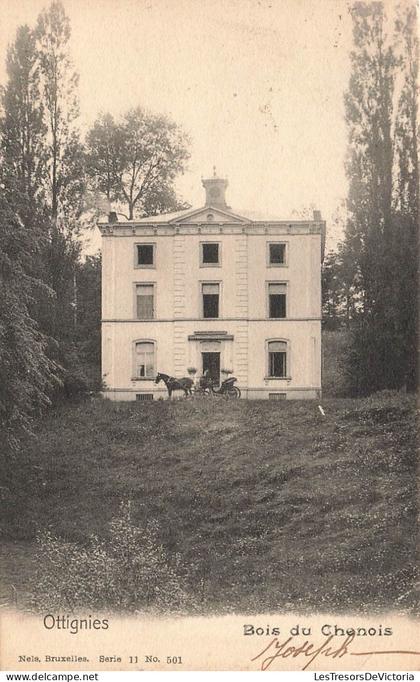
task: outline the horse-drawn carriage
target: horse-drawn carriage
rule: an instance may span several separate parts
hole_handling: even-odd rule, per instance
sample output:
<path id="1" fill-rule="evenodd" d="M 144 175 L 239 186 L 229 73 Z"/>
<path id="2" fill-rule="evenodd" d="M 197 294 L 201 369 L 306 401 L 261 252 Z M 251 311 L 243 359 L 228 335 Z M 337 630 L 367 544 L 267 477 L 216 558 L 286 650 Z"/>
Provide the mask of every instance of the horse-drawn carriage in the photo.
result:
<path id="1" fill-rule="evenodd" d="M 171 398 L 173 391 L 180 390 L 184 391 L 185 397 L 199 396 L 209 396 L 220 395 L 226 398 L 240 398 L 241 394 L 240 389 L 234 385 L 237 380 L 237 377 L 229 377 L 222 381 L 221 385 L 218 388 L 217 385 L 208 374 L 204 373 L 197 384 L 189 377 L 183 377 L 178 379 L 162 373 L 158 373 L 155 380 L 156 385 L 162 380 L 164 382 L 168 391 L 168 397 Z"/>
<path id="2" fill-rule="evenodd" d="M 210 396 L 217 395 L 222 395 L 227 398 L 240 398 L 241 394 L 240 389 L 234 385 L 237 380 L 235 376 L 229 377 L 222 381 L 221 385 L 218 387 L 210 376 L 205 373 L 200 379 L 195 392 Z"/>

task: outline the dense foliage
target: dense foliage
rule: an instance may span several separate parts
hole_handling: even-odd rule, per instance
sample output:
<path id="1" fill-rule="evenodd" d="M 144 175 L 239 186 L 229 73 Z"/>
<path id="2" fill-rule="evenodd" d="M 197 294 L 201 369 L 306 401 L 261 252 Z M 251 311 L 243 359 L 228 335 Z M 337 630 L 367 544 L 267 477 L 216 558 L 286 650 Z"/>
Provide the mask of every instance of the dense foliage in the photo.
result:
<path id="1" fill-rule="evenodd" d="M 4 198 L 0 196 L 0 280 L 0 422 L 2 429 L 2 443 L 15 446 L 20 435 L 29 428 L 31 418 L 39 413 L 50 403 L 49 396 L 57 383 L 59 366 L 49 357 L 48 349 L 49 340 L 40 330 L 33 318 L 32 313 L 37 297 L 42 296 L 50 298 L 53 293 L 35 276 L 33 234 L 27 230 L 17 214 L 12 211 Z"/>
<path id="2" fill-rule="evenodd" d="M 418 46 L 415 27 L 416 11 L 412 3 L 399 5 L 392 36 L 386 34 L 387 19 L 382 2 L 356 2 L 352 7 L 354 48 L 351 54 L 351 76 L 345 99 L 349 143 L 346 168 L 349 181 L 345 238 L 336 253 L 329 253 L 323 267 L 323 302 L 326 328 L 333 329 L 345 325 L 350 331 L 350 349 L 347 355 L 347 369 L 351 393 L 358 395 L 388 388 L 415 389 L 417 373 L 416 331 L 417 323 L 418 202 L 419 198 L 417 98 Z"/>
<path id="3" fill-rule="evenodd" d="M 20 26 L 7 54 L 7 82 L 0 90 L 0 253 L 1 277 L 0 326 L 0 429 L 6 434 L 3 443 L 8 450 L 17 448 L 20 427 L 29 428 L 34 415 L 57 399 L 73 399 L 100 386 L 100 257 L 82 258 L 79 236 L 85 227 L 93 224 L 100 208 L 99 191 L 115 202 L 127 201 L 130 218 L 137 209 L 144 215 L 180 207 L 173 186 L 176 175 L 183 170 L 188 154 L 186 137 L 175 123 L 164 117 L 146 113 L 140 108 L 128 112 L 117 125 L 108 114 L 101 117 L 83 142 L 79 128 L 78 77 L 71 58 L 71 26 L 60 0 L 55 0 L 40 13 L 35 27 Z M 115 167 L 108 190 L 102 175 Z M 111 130 L 108 141 L 107 121 Z"/>
<path id="4" fill-rule="evenodd" d="M 92 535 L 84 545 L 55 537 L 50 531 L 44 531 L 38 535 L 35 559 L 37 569 L 32 586 L 33 594 L 33 604 L 38 610 L 47 611 L 65 609 L 72 611 L 76 609 L 112 609 L 116 611 L 139 611 L 159 613 L 191 610 L 193 602 L 186 589 L 185 572 L 177 555 L 169 556 L 159 539 L 157 526 L 152 521 L 144 525 L 136 523 L 133 517 L 130 503 L 122 503 L 118 513 L 109 523 L 107 531 L 101 538 Z"/>
<path id="5" fill-rule="evenodd" d="M 173 182 L 177 174 L 183 171 L 188 157 L 188 138 L 177 125 L 165 117 L 148 113 L 139 107 L 128 111 L 117 123 L 110 114 L 100 116 L 87 135 L 87 170 L 98 190 L 105 194 L 108 201 L 117 202 L 128 211 L 126 217 L 131 220 L 137 215 L 152 215 L 160 212 L 179 209 L 185 207 L 177 201 L 173 188 Z"/>

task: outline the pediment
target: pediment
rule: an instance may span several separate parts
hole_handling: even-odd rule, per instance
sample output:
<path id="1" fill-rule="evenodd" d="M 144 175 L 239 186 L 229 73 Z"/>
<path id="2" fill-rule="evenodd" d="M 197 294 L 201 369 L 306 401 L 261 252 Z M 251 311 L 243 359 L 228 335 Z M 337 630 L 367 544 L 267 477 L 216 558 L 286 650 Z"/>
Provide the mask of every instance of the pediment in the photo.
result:
<path id="1" fill-rule="evenodd" d="M 194 210 L 193 210 L 188 214 L 178 218 L 175 218 L 169 221 L 170 224 L 231 224 L 248 224 L 252 222 L 245 218 L 237 215 L 229 210 L 224 210 L 210 206 Z"/>

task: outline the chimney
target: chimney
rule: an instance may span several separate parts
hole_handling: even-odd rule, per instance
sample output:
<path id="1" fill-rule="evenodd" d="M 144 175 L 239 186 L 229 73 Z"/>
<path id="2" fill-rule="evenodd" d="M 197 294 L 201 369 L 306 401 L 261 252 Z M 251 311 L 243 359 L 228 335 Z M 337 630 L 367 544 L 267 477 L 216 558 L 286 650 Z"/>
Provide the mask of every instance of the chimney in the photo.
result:
<path id="1" fill-rule="evenodd" d="M 316 221 L 322 221 L 321 211 L 319 210 L 313 210 L 313 220 Z"/>
<path id="2" fill-rule="evenodd" d="M 108 215 L 108 222 L 111 223 L 117 223 L 118 221 L 117 213 L 115 211 L 111 211 Z"/>

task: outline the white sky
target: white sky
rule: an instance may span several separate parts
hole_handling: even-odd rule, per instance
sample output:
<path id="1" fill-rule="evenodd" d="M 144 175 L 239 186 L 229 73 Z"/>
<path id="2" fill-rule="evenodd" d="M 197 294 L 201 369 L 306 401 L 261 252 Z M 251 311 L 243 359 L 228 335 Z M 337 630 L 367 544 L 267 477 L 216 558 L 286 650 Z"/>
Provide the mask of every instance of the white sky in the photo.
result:
<path id="1" fill-rule="evenodd" d="M 73 58 L 80 77 L 81 120 L 84 131 L 101 110 L 116 114 L 139 104 L 151 110 L 168 114 L 188 132 L 192 139 L 192 153 L 188 171 L 177 184 L 182 197 L 195 206 L 202 205 L 204 196 L 200 178 L 211 173 L 215 163 L 218 173 L 229 178 L 228 202 L 235 210 L 245 208 L 289 218 L 294 210 L 315 204 L 329 222 L 341 199 L 346 196 L 347 188 L 343 165 L 346 148 L 343 96 L 349 77 L 349 51 L 351 47 L 351 21 L 346 0 L 63 0 L 71 21 Z M 42 0 L 0 0 L 0 82 L 5 83 L 4 61 L 8 42 L 13 40 L 17 26 L 23 23 L 33 25 L 40 10 L 49 3 Z"/>

